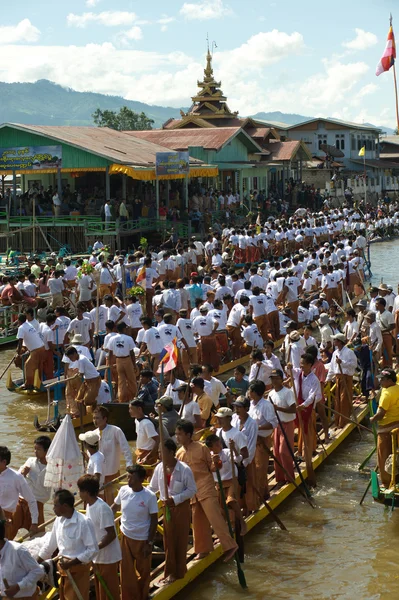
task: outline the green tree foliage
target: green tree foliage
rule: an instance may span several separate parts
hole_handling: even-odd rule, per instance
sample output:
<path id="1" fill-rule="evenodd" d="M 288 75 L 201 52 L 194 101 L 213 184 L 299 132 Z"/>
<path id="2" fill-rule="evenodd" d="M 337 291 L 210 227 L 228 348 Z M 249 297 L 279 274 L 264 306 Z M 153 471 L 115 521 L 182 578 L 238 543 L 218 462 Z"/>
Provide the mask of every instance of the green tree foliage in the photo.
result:
<path id="1" fill-rule="evenodd" d="M 102 110 L 98 108 L 96 110 L 92 115 L 95 124 L 99 127 L 108 127 L 119 131 L 138 130 L 151 130 L 155 120 L 148 118 L 145 112 L 137 113 L 125 106 L 119 109 L 119 112 L 110 110 Z"/>

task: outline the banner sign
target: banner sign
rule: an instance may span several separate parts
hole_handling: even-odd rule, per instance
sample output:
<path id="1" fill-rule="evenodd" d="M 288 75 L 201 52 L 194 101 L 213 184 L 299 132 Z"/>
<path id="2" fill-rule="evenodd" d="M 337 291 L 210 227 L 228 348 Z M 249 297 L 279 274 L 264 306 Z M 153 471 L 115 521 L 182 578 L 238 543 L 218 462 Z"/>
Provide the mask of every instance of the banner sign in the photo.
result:
<path id="1" fill-rule="evenodd" d="M 26 170 L 39 171 L 45 169 L 56 169 L 62 166 L 62 146 L 34 146 L 32 147 L 26 146 L 24 147 L 0 148 L 0 170 L 14 170 L 19 171 Z"/>
<path id="2" fill-rule="evenodd" d="M 189 152 L 160 152 L 156 154 L 156 176 L 169 175 L 189 175 Z"/>

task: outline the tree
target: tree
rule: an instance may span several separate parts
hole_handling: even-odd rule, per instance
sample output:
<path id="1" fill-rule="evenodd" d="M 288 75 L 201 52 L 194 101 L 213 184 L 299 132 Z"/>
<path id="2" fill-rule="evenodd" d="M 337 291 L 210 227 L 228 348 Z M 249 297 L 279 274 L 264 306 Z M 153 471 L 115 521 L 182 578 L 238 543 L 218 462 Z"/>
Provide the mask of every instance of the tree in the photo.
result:
<path id="1" fill-rule="evenodd" d="M 155 122 L 151 119 L 143 112 L 137 113 L 125 106 L 124 106 L 118 112 L 109 110 L 102 110 L 98 108 L 92 115 L 95 124 L 99 127 L 108 127 L 119 131 L 138 130 L 150 130 Z"/>

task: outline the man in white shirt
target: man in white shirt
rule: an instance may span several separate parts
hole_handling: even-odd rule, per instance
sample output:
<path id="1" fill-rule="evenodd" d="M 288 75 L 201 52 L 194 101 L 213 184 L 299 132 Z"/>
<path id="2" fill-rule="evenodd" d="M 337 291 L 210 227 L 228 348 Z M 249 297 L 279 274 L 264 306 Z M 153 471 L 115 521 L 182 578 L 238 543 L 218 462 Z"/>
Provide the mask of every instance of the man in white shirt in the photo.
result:
<path id="1" fill-rule="evenodd" d="M 6 539 L 6 530 L 5 515 L 0 506 L 0 594 L 2 598 L 32 598 L 32 600 L 37 599 L 37 581 L 43 578 L 43 570 L 24 545 Z"/>
<path id="2" fill-rule="evenodd" d="M 82 355 L 79 355 L 75 347 L 71 346 L 67 350 L 65 354 L 72 362 L 78 361 L 79 374 L 83 376 L 83 380 L 76 397 L 77 402 L 81 402 L 86 406 L 95 405 L 100 388 L 101 382 L 101 376 L 90 360 L 86 357 Z M 79 377 L 79 375 L 75 375 L 75 377 Z"/>
<path id="3" fill-rule="evenodd" d="M 35 372 L 38 370 L 41 377 L 41 367 L 45 359 L 45 349 L 44 344 L 39 334 L 34 327 L 27 322 L 25 314 L 22 313 L 18 315 L 18 325 L 17 338 L 18 339 L 17 352 L 18 356 L 24 353 L 23 347 L 29 351 L 29 356 L 25 363 L 25 389 L 32 390 L 34 385 Z"/>
<path id="4" fill-rule="evenodd" d="M 150 356 L 151 368 L 156 372 L 159 364 L 160 356 L 164 346 L 161 336 L 157 328 L 152 326 L 152 319 L 149 317 L 144 317 L 142 320 L 143 329 L 145 330 L 143 340 L 140 345 L 140 352 L 139 356 L 146 354 Z"/>
<path id="5" fill-rule="evenodd" d="M 200 306 L 200 315 L 193 320 L 193 332 L 198 335 L 200 339 L 200 355 L 199 359 L 201 363 L 206 363 L 211 365 L 215 371 L 218 371 L 220 362 L 220 358 L 217 351 L 215 332 L 218 326 L 218 322 L 209 316 L 207 307 Z"/>
<path id="6" fill-rule="evenodd" d="M 153 318 L 153 313 L 152 301 L 154 294 L 154 284 L 156 284 L 159 278 L 157 271 L 151 267 L 152 263 L 152 259 L 147 257 L 144 261 L 144 265 L 137 272 L 137 278 L 136 282 L 142 285 L 142 281 L 146 294 L 146 312 L 148 317 Z"/>
<path id="7" fill-rule="evenodd" d="M 233 305 L 228 317 L 226 328 L 232 345 L 232 350 L 233 360 L 239 358 L 242 353 L 242 345 L 243 341 L 241 335 L 241 326 L 248 311 L 249 297 L 243 294 L 240 298 L 240 301 Z"/>
<path id="8" fill-rule="evenodd" d="M 44 504 L 50 499 L 51 489 L 44 486 L 44 479 L 46 472 L 46 466 L 47 464 L 46 455 L 51 443 L 51 439 L 47 436 L 42 435 L 35 439 L 34 446 L 35 456 L 29 457 L 24 464 L 18 471 L 26 480 L 32 492 L 37 503 L 38 513 L 38 525 L 44 524 Z M 32 524 L 31 514 L 26 500 L 20 497 L 16 510 L 13 517 L 13 523 L 16 530 L 23 528 L 29 531 Z"/>
<path id="9" fill-rule="evenodd" d="M 392 368 L 393 352 L 393 343 L 395 340 L 393 336 L 393 332 L 395 328 L 395 318 L 392 312 L 386 309 L 386 299 L 381 297 L 377 299 L 376 304 L 377 313 L 376 316 L 376 321 L 381 330 L 383 341 L 382 357 L 383 361 L 383 367 L 388 367 Z"/>
<path id="10" fill-rule="evenodd" d="M 37 533 L 38 527 L 38 511 L 37 502 L 31 489 L 22 474 L 18 473 L 9 467 L 11 460 L 11 453 L 6 446 L 0 446 L 0 506 L 4 511 L 8 521 L 6 524 L 6 534 L 8 539 L 13 539 L 18 531 L 18 525 L 17 520 L 14 520 L 14 514 L 16 511 L 20 496 L 26 500 L 30 511 L 31 519 L 31 525 L 30 532 L 33 534 Z"/>
<path id="11" fill-rule="evenodd" d="M 69 343 L 70 338 L 70 334 L 80 334 L 83 339 L 83 344 L 89 347 L 92 345 L 93 339 L 93 334 L 92 323 L 90 317 L 84 316 L 85 308 L 83 303 L 78 302 L 76 309 L 77 316 L 70 322 L 65 335 L 65 342 Z"/>
<path id="12" fill-rule="evenodd" d="M 151 419 L 144 414 L 144 402 L 139 399 L 133 399 L 129 405 L 129 413 L 131 417 L 135 419 L 136 435 L 137 433 L 136 448 L 135 453 L 137 458 L 135 463 L 140 463 L 148 465 L 154 464 L 158 459 L 159 436 Z"/>
<path id="13" fill-rule="evenodd" d="M 127 468 L 128 476 L 128 485 L 121 487 L 112 507 L 113 513 L 122 510 L 121 527 L 122 536 L 121 543 L 122 554 L 121 571 L 121 600 L 147 600 L 149 592 L 151 569 L 151 562 L 153 546 L 158 522 L 158 505 L 156 495 L 150 489 L 143 487 L 143 482 L 147 475 L 146 470 L 143 466 L 138 464 Z"/>
<path id="14" fill-rule="evenodd" d="M 60 557 L 56 565 L 61 576 L 60 587 L 60 598 L 76 598 L 74 589 L 66 571 L 70 572 L 83 600 L 89 600 L 90 584 L 90 564 L 99 549 L 96 539 L 94 527 L 90 520 L 74 509 L 74 496 L 70 491 L 62 489 L 55 492 L 53 506 L 56 517 L 50 536 L 44 543 L 39 553 L 39 562 L 51 558 L 57 549 Z"/>
<path id="15" fill-rule="evenodd" d="M 219 403 L 220 396 L 226 394 L 227 390 L 224 384 L 217 378 L 212 376 L 213 370 L 212 366 L 208 364 L 202 365 L 202 371 L 200 376 L 202 376 L 204 380 L 204 390 L 207 395 L 211 398 L 215 407 L 219 407 L 220 401 Z"/>
<path id="16" fill-rule="evenodd" d="M 186 558 L 191 520 L 191 513 L 190 500 L 195 494 L 197 490 L 193 474 L 189 466 L 175 458 L 177 447 L 173 439 L 167 439 L 164 443 L 163 457 L 169 481 L 164 481 L 163 463 L 157 465 L 148 488 L 155 493 L 159 492 L 161 502 L 169 508 L 171 519 L 165 519 L 164 528 L 165 565 L 164 570 L 164 583 L 171 583 L 177 579 L 183 578 L 187 571 L 187 562 Z"/>
<path id="17" fill-rule="evenodd" d="M 335 378 L 336 383 L 335 408 L 342 416 L 335 414 L 335 427 L 343 428 L 348 422 L 345 417 L 350 417 L 352 411 L 353 393 L 353 376 L 356 370 L 358 362 L 356 355 L 353 351 L 346 346 L 346 339 L 345 335 L 340 333 L 333 336 L 335 350 L 332 356 L 326 382 L 331 381 Z"/>
<path id="18" fill-rule="evenodd" d="M 231 405 L 235 408 L 235 413 L 232 418 L 232 425 L 245 435 L 247 441 L 248 457 L 242 461 L 246 469 L 247 478 L 245 495 L 244 497 L 246 510 L 250 512 L 256 511 L 262 502 L 256 490 L 256 472 L 255 457 L 257 442 L 258 430 L 258 426 L 254 419 L 249 415 L 250 402 L 248 398 L 241 396 Z"/>
<path id="19" fill-rule="evenodd" d="M 266 387 L 262 381 L 253 381 L 249 387 L 249 396 L 251 400 L 251 405 L 249 410 L 249 414 L 256 422 L 258 426 L 258 434 L 256 451 L 255 455 L 256 477 L 256 487 L 261 497 L 261 501 L 269 498 L 268 479 L 268 472 L 269 456 L 268 449 L 272 447 L 272 436 L 274 428 L 278 425 L 274 409 L 270 401 L 264 398 Z"/>
<path id="20" fill-rule="evenodd" d="M 54 309 L 58 306 L 62 306 L 64 301 L 63 295 L 65 288 L 61 275 L 61 271 L 54 271 L 53 275 L 48 279 L 47 284 L 50 290 L 51 296 L 51 305 Z"/>
<path id="21" fill-rule="evenodd" d="M 90 519 L 93 524 L 97 543 L 98 543 L 99 551 L 93 559 L 96 594 L 97 600 L 107 600 L 108 596 L 98 575 L 101 577 L 113 598 L 116 599 L 120 597 L 119 580 L 119 564 L 122 557 L 120 545 L 116 533 L 114 521 L 114 515 L 110 507 L 102 499 L 98 497 L 99 485 L 97 478 L 90 475 L 85 475 L 80 477 L 77 483 L 81 499 L 86 503 L 86 516 Z"/>
<path id="22" fill-rule="evenodd" d="M 193 324 L 190 318 L 187 318 L 188 313 L 187 309 L 180 309 L 179 314 L 179 318 L 176 324 L 187 344 L 187 348 L 183 352 L 183 356 L 185 352 L 188 354 L 188 362 L 191 364 L 198 364 L 198 359 L 197 344 L 194 337 L 193 332 Z M 184 364 L 184 357 L 183 362 Z"/>
<path id="23" fill-rule="evenodd" d="M 117 325 L 118 334 L 112 337 L 109 346 L 109 363 L 112 364 L 114 355 L 116 359 L 116 365 L 118 384 L 118 402 L 125 403 L 133 399 L 137 394 L 136 367 L 135 355 L 134 351 L 136 345 L 131 336 L 126 335 L 127 325 L 123 322 Z"/>
<path id="24" fill-rule="evenodd" d="M 108 424 L 109 412 L 105 406 L 98 406 L 93 413 L 93 423 L 97 429 L 95 430 L 100 436 L 99 448 L 105 458 L 104 485 L 106 486 L 104 490 L 104 500 L 111 505 L 117 492 L 116 486 L 108 484 L 113 480 L 120 476 L 120 470 L 122 453 L 127 467 L 133 464 L 131 449 L 123 432 L 119 427 Z"/>

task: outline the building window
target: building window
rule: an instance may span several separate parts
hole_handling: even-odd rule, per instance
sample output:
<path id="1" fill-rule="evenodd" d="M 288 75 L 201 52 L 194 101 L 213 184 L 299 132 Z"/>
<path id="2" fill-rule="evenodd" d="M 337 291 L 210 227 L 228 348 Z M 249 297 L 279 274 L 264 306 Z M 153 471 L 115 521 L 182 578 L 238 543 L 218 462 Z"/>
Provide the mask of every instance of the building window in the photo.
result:
<path id="1" fill-rule="evenodd" d="M 356 141 L 355 136 L 352 135 L 351 138 L 351 150 L 354 151 L 356 150 Z"/>
<path id="2" fill-rule="evenodd" d="M 345 150 L 345 141 L 344 137 L 341 137 L 340 144 L 340 146 L 341 150 Z"/>
<path id="3" fill-rule="evenodd" d="M 318 147 L 319 151 L 321 149 L 321 145 L 326 145 L 327 143 L 327 135 L 325 134 L 319 134 L 318 137 Z"/>

